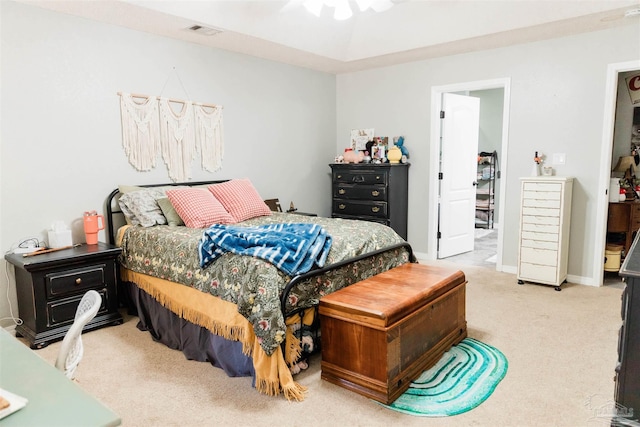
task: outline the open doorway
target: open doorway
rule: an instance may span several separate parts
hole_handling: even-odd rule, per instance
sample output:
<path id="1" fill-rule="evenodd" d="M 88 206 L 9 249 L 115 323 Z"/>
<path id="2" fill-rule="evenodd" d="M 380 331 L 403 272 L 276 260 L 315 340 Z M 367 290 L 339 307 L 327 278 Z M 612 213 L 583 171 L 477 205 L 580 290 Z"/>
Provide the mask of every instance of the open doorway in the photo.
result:
<path id="1" fill-rule="evenodd" d="M 622 236 L 622 246 L 612 245 L 618 231 L 625 231 L 625 235 L 633 234 L 629 225 L 621 228 L 623 217 L 615 212 L 623 212 L 626 202 L 618 203 L 612 200 L 610 179 L 619 160 L 631 155 L 640 140 L 640 136 L 632 134 L 635 127 L 633 120 L 634 103 L 627 88 L 627 78 L 637 75 L 640 70 L 640 60 L 622 63 L 610 64 L 608 68 L 605 101 L 605 114 L 603 122 L 603 131 L 601 173 L 601 184 L 607 189 L 598 201 L 598 229 L 602 231 L 601 238 L 595 250 L 596 258 L 594 273 L 594 284 L 598 286 L 608 285 L 615 286 L 622 286 L 621 280 L 616 271 L 612 261 L 623 258 L 628 248 L 628 242 L 624 242 L 626 236 Z"/>
<path id="2" fill-rule="evenodd" d="M 454 171 L 443 170 L 448 167 L 440 164 L 440 140 L 442 124 L 438 113 L 442 110 L 442 98 L 444 93 L 455 93 L 481 98 L 480 107 L 481 124 L 478 145 L 478 152 L 497 152 L 499 161 L 495 167 L 495 207 L 491 227 L 477 227 L 473 251 L 446 258 L 447 260 L 458 261 L 502 270 L 502 249 L 503 235 L 499 225 L 504 209 L 500 202 L 505 190 L 505 181 L 498 178 L 506 166 L 506 156 L 508 144 L 508 135 L 510 84 L 510 79 L 499 79 L 498 80 L 471 82 L 453 85 L 433 87 L 431 94 L 432 105 L 431 136 L 430 150 L 431 156 L 430 170 L 434 171 L 435 179 L 430 180 L 429 218 L 435 218 L 429 224 L 429 235 L 428 248 L 431 259 L 438 259 L 438 234 L 439 228 L 438 209 L 440 201 L 438 173 L 456 173 Z"/>

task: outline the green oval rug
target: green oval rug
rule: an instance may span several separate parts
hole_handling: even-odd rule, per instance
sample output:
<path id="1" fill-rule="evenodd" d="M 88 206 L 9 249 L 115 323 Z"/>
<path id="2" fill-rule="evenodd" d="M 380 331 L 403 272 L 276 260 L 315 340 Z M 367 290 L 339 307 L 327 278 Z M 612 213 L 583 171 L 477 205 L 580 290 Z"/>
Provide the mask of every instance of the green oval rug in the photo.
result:
<path id="1" fill-rule="evenodd" d="M 468 411 L 479 405 L 489 397 L 507 372 L 508 362 L 504 354 L 495 348 L 472 338 L 465 339 L 445 353 L 435 365 L 421 374 L 419 378 L 412 382 L 409 389 L 390 405 L 381 405 L 393 410 L 412 415 L 430 417 L 439 417 L 455 415 Z"/>

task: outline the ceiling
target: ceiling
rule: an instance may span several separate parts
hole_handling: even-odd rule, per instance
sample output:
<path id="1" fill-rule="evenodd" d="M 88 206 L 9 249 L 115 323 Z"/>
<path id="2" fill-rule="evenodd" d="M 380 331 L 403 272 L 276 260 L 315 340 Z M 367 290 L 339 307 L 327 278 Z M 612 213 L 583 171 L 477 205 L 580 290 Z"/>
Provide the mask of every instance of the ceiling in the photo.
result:
<path id="1" fill-rule="evenodd" d="M 370 10 L 361 13 L 352 1 L 353 16 L 344 22 L 332 19 L 332 9 L 325 6 L 319 18 L 309 13 L 302 5 L 303 0 L 178 0 L 16 0 L 22 3 L 37 5 L 44 8 L 160 35 L 330 73 L 342 73 L 425 59 L 500 47 L 626 25 L 640 26 L 640 15 L 625 17 L 625 11 L 640 9 L 640 0 L 563 0 L 392 0 L 396 4 L 388 11 L 377 13 Z M 223 31 L 211 35 L 186 29 L 196 24 Z"/>

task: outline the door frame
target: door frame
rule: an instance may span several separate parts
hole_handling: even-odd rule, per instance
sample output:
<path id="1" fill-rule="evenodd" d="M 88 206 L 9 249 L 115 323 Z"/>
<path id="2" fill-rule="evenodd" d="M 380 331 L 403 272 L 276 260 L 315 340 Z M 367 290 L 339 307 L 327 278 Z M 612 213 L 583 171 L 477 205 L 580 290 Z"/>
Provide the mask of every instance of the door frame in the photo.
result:
<path id="1" fill-rule="evenodd" d="M 489 80 L 477 81 L 431 87 L 431 114 L 430 127 L 431 131 L 429 153 L 429 196 L 427 218 L 432 219 L 428 221 L 428 238 L 427 243 L 428 259 L 437 260 L 437 233 L 438 225 L 439 181 L 438 176 L 440 165 L 440 157 L 439 153 L 440 145 L 441 125 L 440 112 L 442 108 L 442 94 L 449 92 L 474 91 L 503 88 L 503 103 L 502 134 L 500 170 L 506 173 L 507 167 L 508 140 L 510 101 L 510 77 Z M 501 176 L 499 183 L 500 204 L 498 210 L 498 216 L 502 221 L 504 217 L 504 209 L 506 202 L 504 196 L 506 192 L 506 176 Z M 496 270 L 502 271 L 503 233 L 503 227 L 499 227 L 498 232 L 496 266 Z"/>
<path id="2" fill-rule="evenodd" d="M 640 60 L 609 64 L 607 68 L 607 78 L 605 88 L 605 100 L 601 148 L 600 177 L 599 183 L 601 188 L 597 202 L 596 233 L 600 233 L 596 238 L 593 263 L 594 269 L 593 285 L 602 287 L 604 282 L 604 261 L 606 243 L 608 208 L 609 198 L 608 194 L 611 172 L 611 165 L 617 98 L 618 78 L 620 73 L 636 70 L 640 70 Z"/>

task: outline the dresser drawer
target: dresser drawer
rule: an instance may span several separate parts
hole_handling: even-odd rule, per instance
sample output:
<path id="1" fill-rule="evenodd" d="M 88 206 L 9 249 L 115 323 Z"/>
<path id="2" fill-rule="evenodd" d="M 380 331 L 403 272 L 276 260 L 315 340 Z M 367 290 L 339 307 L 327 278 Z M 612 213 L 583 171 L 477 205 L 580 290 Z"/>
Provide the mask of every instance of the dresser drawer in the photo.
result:
<path id="1" fill-rule="evenodd" d="M 387 218 L 387 202 L 354 201 L 341 199 L 333 199 L 333 213 L 341 215 L 364 216 L 383 218 Z"/>
<path id="2" fill-rule="evenodd" d="M 341 171 L 339 170 L 333 171 L 333 182 L 337 184 L 360 184 L 364 185 L 383 184 L 387 185 L 387 175 L 386 171 L 378 171 L 370 169 L 365 170 L 351 171 Z"/>
<path id="3" fill-rule="evenodd" d="M 550 241 L 533 240 L 529 239 L 523 239 L 521 242 L 521 247 L 525 247 L 532 248 L 541 249 L 558 250 L 558 242 Z"/>
<path id="4" fill-rule="evenodd" d="M 72 297 L 64 298 L 47 303 L 48 322 L 49 326 L 67 323 L 71 324 L 73 322 L 78 305 L 84 294 L 80 294 Z M 108 312 L 108 296 L 105 290 L 98 290 L 102 298 L 102 302 L 97 315 Z"/>
<path id="5" fill-rule="evenodd" d="M 522 214 L 528 216 L 532 216 L 541 217 L 546 216 L 551 217 L 555 217 L 560 218 L 560 208 L 542 208 L 534 206 L 523 206 L 522 210 Z"/>
<path id="6" fill-rule="evenodd" d="M 630 209 L 630 230 L 633 231 L 637 231 L 640 227 L 640 204 L 632 203 Z"/>
<path id="7" fill-rule="evenodd" d="M 548 282 L 555 282 L 557 269 L 555 266 L 547 266 L 535 264 L 525 263 L 527 262 L 520 262 L 520 268 L 518 278 L 525 280 L 530 280 L 535 282 L 539 281 Z"/>
<path id="8" fill-rule="evenodd" d="M 559 242 L 559 235 L 555 233 L 540 233 L 529 231 L 522 231 L 521 236 L 522 240 L 528 239 L 529 240 L 544 241 L 551 242 Z"/>
<path id="9" fill-rule="evenodd" d="M 558 254 L 557 250 L 538 249 L 525 247 L 521 247 L 521 262 L 535 264 L 550 266 L 555 266 L 558 262 L 557 254 Z"/>
<path id="10" fill-rule="evenodd" d="M 333 197 L 345 199 L 356 199 L 378 201 L 387 201 L 387 195 L 386 186 L 356 185 L 358 184 L 340 184 L 333 187 Z"/>
<path id="11" fill-rule="evenodd" d="M 103 286 L 105 282 L 105 264 L 95 264 L 85 267 L 53 272 L 46 275 L 45 277 L 47 297 L 58 297 L 66 294 L 75 293 L 82 293 L 87 290 Z"/>
<path id="12" fill-rule="evenodd" d="M 543 216 L 523 215 L 522 222 L 531 224 L 550 225 L 554 225 L 558 226 L 560 224 L 560 220 L 559 216 Z"/>
<path id="13" fill-rule="evenodd" d="M 523 195 L 523 199 L 544 200 L 561 200 L 561 192 L 550 192 L 528 191 L 524 191 Z"/>
<path id="14" fill-rule="evenodd" d="M 553 192 L 561 192 L 562 188 L 562 183 L 552 183 L 530 182 L 526 182 L 522 184 L 525 191 Z"/>
<path id="15" fill-rule="evenodd" d="M 549 225 L 523 222 L 522 227 L 522 231 L 529 231 L 543 233 L 548 233 L 559 234 L 559 225 Z"/>
<path id="16" fill-rule="evenodd" d="M 522 202 L 523 207 L 544 208 L 551 208 L 559 210 L 560 206 L 560 199 L 551 199 L 553 200 L 545 199 L 534 199 L 524 198 Z"/>

